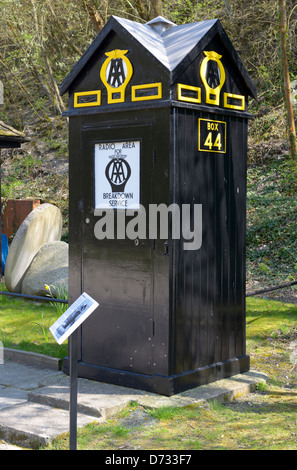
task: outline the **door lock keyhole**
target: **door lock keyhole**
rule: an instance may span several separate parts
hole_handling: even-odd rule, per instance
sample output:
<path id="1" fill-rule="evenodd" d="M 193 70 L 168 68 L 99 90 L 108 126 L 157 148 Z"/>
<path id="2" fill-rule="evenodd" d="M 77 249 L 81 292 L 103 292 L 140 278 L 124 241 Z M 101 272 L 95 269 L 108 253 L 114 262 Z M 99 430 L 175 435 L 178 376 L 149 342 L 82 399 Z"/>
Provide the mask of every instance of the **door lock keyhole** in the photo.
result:
<path id="1" fill-rule="evenodd" d="M 164 244 L 164 251 L 163 256 L 168 256 L 168 241 L 165 241 Z"/>

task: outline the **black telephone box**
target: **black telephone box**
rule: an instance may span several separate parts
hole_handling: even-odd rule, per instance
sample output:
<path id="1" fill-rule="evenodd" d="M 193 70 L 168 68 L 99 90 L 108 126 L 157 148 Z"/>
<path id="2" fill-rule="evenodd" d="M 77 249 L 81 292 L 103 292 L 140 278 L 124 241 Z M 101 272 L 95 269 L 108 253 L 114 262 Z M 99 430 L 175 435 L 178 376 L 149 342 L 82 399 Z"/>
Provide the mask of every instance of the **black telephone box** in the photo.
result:
<path id="1" fill-rule="evenodd" d="M 69 141 L 70 233 L 69 299 L 71 303 L 84 291 L 97 300 L 101 306 L 80 326 L 78 375 L 83 377 L 169 395 L 222 378 L 250 370 L 245 345 L 245 239 L 247 131 L 249 117 L 248 96 L 256 97 L 256 90 L 219 21 L 213 20 L 178 26 L 161 17 L 144 24 L 112 16 L 108 22 L 61 85 L 61 94 L 69 93 Z M 64 369 L 68 373 L 69 361 L 65 358 Z"/>

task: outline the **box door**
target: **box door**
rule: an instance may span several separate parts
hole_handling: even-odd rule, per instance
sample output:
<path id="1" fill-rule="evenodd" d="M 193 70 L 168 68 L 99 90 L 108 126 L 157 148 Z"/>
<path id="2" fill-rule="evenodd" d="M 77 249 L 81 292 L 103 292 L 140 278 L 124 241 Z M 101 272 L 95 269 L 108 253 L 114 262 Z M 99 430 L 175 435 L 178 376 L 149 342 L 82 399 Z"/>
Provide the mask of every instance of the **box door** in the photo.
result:
<path id="1" fill-rule="evenodd" d="M 152 300 L 153 273 L 152 256 L 152 241 L 148 237 L 148 226 L 139 226 L 139 213 L 134 211 L 141 206 L 147 208 L 151 200 L 153 160 L 151 125 L 135 126 L 126 124 L 107 128 L 88 129 L 83 131 L 84 165 L 84 231 L 82 243 L 82 289 L 98 301 L 100 306 L 82 326 L 82 361 L 88 364 L 146 374 L 150 374 L 152 369 L 152 347 L 153 323 Z"/>

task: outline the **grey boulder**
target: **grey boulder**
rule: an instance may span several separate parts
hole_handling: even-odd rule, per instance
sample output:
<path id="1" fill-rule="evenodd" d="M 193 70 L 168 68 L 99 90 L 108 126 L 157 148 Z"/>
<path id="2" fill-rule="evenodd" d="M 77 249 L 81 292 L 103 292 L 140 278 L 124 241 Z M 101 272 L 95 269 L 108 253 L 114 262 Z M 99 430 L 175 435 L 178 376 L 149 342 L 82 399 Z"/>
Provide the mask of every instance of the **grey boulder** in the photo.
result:
<path id="1" fill-rule="evenodd" d="M 59 208 L 49 203 L 45 203 L 35 208 L 24 220 L 14 237 L 9 249 L 6 261 L 4 276 L 6 287 L 10 292 L 21 293 L 23 279 L 33 259 L 41 247 L 45 244 L 54 241 L 60 241 L 62 232 L 62 215 Z"/>
<path id="2" fill-rule="evenodd" d="M 56 297 L 62 294 L 59 292 L 64 290 L 68 291 L 68 262 L 69 258 L 68 251 L 68 243 L 61 241 L 57 241 L 45 244 L 44 244 L 37 253 L 32 262 L 24 277 L 22 285 L 22 294 L 44 296 L 50 294 L 45 285 L 50 286 L 51 293 Z"/>

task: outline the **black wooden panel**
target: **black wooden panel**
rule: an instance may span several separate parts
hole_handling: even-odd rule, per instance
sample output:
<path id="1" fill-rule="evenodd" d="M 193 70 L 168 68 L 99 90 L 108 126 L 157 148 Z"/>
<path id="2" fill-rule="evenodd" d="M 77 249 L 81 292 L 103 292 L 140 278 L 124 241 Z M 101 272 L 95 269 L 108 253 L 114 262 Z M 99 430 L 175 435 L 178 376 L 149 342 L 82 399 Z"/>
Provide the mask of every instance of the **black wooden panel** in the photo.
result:
<path id="1" fill-rule="evenodd" d="M 245 324 L 245 278 L 244 274 L 245 270 L 245 188 L 246 154 L 246 124 L 244 120 L 186 110 L 179 110 L 174 117 L 176 134 L 174 182 L 176 189 L 175 200 L 182 204 L 202 204 L 202 214 L 203 236 L 201 249 L 194 251 L 183 251 L 182 242 L 175 241 L 173 284 L 174 283 L 173 315 L 175 327 L 173 333 L 176 342 L 172 357 L 172 365 L 174 373 L 180 373 L 243 355 L 245 354 L 244 336 Z M 227 146 L 226 153 L 198 152 L 198 121 L 200 117 L 213 121 L 225 121 L 227 128 Z"/>
<path id="2" fill-rule="evenodd" d="M 94 183 L 92 184 L 92 175 L 94 171 L 94 145 L 99 142 L 104 142 L 128 140 L 141 140 L 140 164 L 141 168 L 140 176 L 141 186 L 140 196 L 142 205 L 147 206 L 150 198 L 153 157 L 151 137 L 151 126 L 147 125 L 142 127 L 135 123 L 133 127 L 123 120 L 122 124 L 112 125 L 108 127 L 99 127 L 84 131 L 84 188 L 85 200 L 84 217 L 90 220 L 90 224 L 85 224 L 84 229 L 82 269 L 83 289 L 100 302 L 100 309 L 83 324 L 82 331 L 83 346 L 82 351 L 82 360 L 86 363 L 136 372 L 151 373 L 152 369 L 152 349 L 153 317 L 151 309 L 152 303 L 152 258 L 151 241 L 147 239 L 141 240 L 137 244 L 127 237 L 123 240 L 113 239 L 98 240 L 94 235 L 94 227 L 98 218 L 94 217 Z M 116 215 L 115 209 L 112 215 Z"/>

